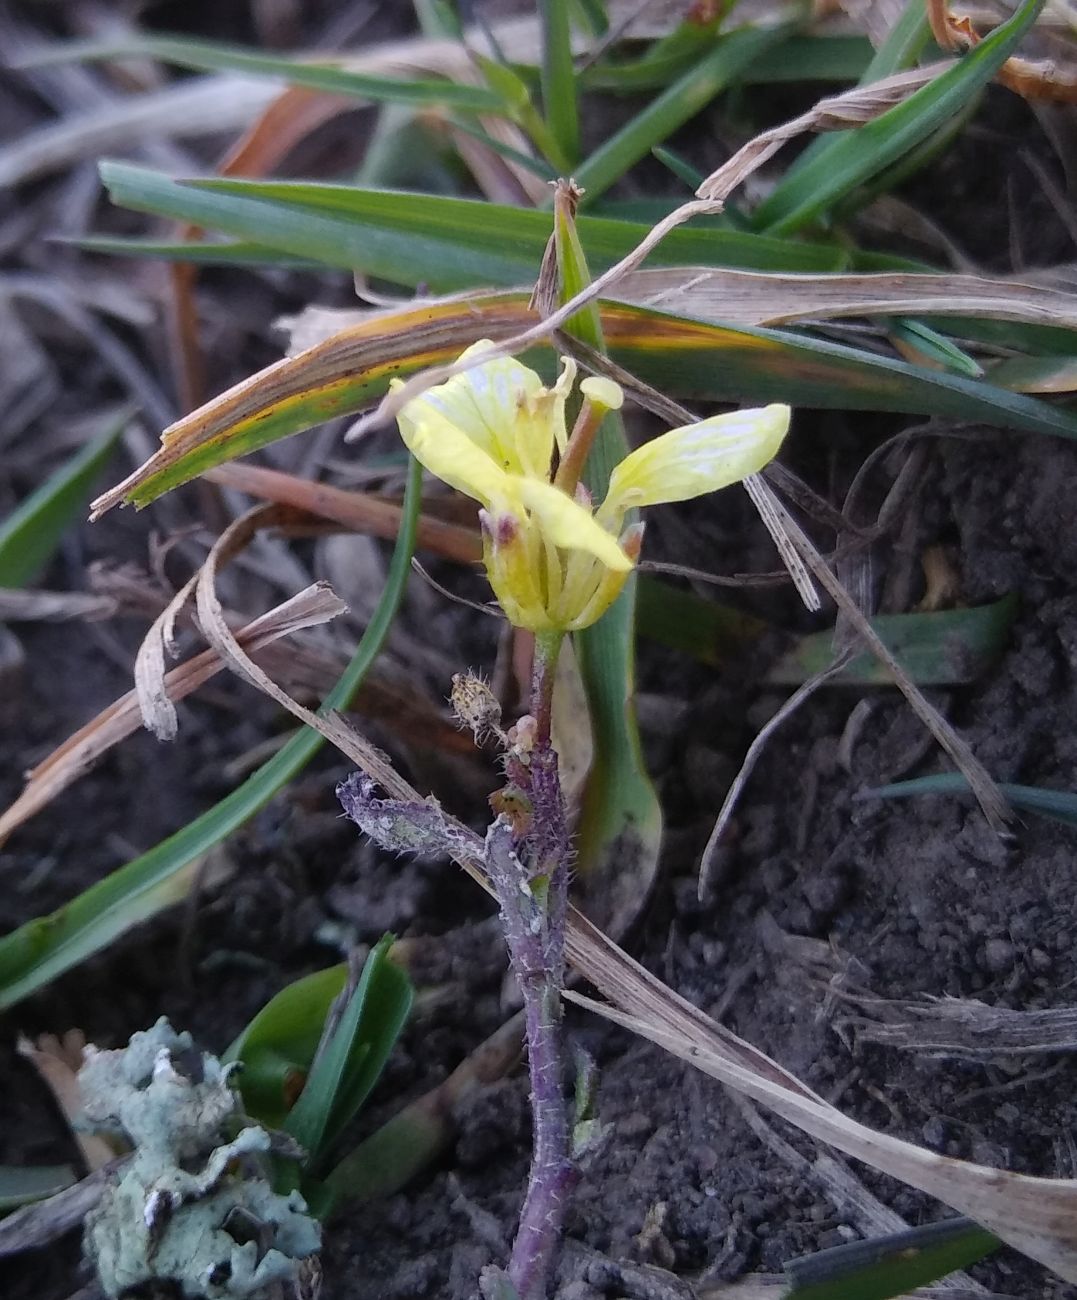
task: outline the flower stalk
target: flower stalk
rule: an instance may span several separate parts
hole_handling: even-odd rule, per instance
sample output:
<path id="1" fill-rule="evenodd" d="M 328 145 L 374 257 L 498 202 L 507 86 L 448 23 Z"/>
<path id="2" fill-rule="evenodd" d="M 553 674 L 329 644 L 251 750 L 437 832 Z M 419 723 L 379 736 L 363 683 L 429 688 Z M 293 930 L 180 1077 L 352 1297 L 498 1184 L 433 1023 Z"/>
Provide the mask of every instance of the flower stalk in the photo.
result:
<path id="1" fill-rule="evenodd" d="M 503 748 L 506 785 L 490 798 L 495 815 L 484 842 L 484 866 L 498 898 L 510 962 L 524 1001 L 533 1124 L 533 1158 L 520 1221 L 506 1273 L 488 1269 L 480 1283 L 486 1299 L 546 1300 L 555 1274 L 569 1195 L 578 1177 L 566 1098 L 561 1027 L 566 913 L 573 852 L 552 735 L 554 687 L 563 636 L 592 627 L 617 600 L 640 554 L 644 530 L 634 514 L 639 507 L 700 497 L 756 472 L 774 455 L 788 428 L 789 408 L 778 406 L 720 416 L 668 432 L 630 453 L 614 466 L 597 502 L 582 480 L 603 419 L 622 405 L 623 391 L 609 379 L 593 376 L 580 382 L 581 409 L 570 434 L 565 411 L 576 382 L 576 364 L 567 356 L 552 388 L 514 358 L 494 356 L 408 402 L 398 414 L 402 438 L 418 460 L 442 480 L 478 501 L 486 571 L 506 619 L 535 635 L 530 710 L 505 732 L 498 703 L 476 676 L 454 677 L 452 701 L 458 716 L 480 739 L 494 734 Z M 346 811 L 381 844 L 398 851 L 436 845 L 453 852 L 451 830 L 438 806 L 377 800 L 367 778 L 340 789 Z M 480 341 L 464 355 L 493 346 Z"/>

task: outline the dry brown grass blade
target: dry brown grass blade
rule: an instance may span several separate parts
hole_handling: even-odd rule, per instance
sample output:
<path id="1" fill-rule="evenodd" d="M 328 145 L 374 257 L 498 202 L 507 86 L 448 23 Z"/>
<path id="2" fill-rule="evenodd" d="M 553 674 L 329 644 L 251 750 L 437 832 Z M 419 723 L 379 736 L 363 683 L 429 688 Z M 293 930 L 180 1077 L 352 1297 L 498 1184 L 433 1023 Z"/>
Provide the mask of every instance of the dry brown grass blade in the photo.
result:
<path id="1" fill-rule="evenodd" d="M 926 315 L 969 316 L 1077 328 L 1077 294 L 1030 283 L 960 274 L 777 274 L 694 267 L 641 269 L 625 277 L 610 296 L 635 305 L 670 311 L 707 321 L 720 321 L 737 325 L 775 325 L 802 320 L 881 315 Z"/>
<path id="2" fill-rule="evenodd" d="M 137 692 L 132 690 L 94 717 L 29 773 L 26 786 L 18 798 L 0 815 L 0 843 L 90 769 L 106 751 L 138 729 L 143 719 Z M 235 634 L 238 642 L 252 654 L 299 629 L 321 623 L 339 611 L 335 598 L 328 598 L 323 585 L 317 584 L 255 619 Z M 163 674 L 162 690 L 167 699 L 177 701 L 189 695 L 225 667 L 218 653 L 208 648 Z"/>
<path id="3" fill-rule="evenodd" d="M 723 200 L 747 178 L 789 141 L 806 132 L 820 132 L 859 127 L 881 115 L 952 67 L 952 61 L 940 61 L 925 67 L 899 73 L 864 86 L 858 86 L 842 94 L 822 99 L 802 115 L 756 136 L 702 182 L 696 192 L 701 199 Z"/>
<path id="4" fill-rule="evenodd" d="M 742 792 L 755 766 L 772 737 L 785 721 L 846 665 L 851 657 L 848 651 L 837 655 L 828 666 L 805 681 L 782 705 L 755 736 L 726 795 L 700 859 L 698 889 L 698 898 L 702 901 L 708 893 L 715 857 L 724 833 Z"/>
<path id="5" fill-rule="evenodd" d="M 0 621 L 24 621 L 61 622 L 81 619 L 92 620 L 108 618 L 117 611 L 117 602 L 108 595 L 85 592 L 63 592 L 9 588 L 0 588 Z"/>
<path id="6" fill-rule="evenodd" d="M 192 594 L 196 592 L 202 574 L 211 562 L 214 570 L 240 553 L 261 530 L 275 528 L 310 533 L 309 517 L 287 506 L 273 504 L 257 507 L 232 524 L 215 543 L 204 566 L 176 594 L 150 628 L 139 649 L 135 665 L 135 687 L 145 725 L 161 740 L 174 738 L 177 724 L 175 709 L 165 688 L 165 656 L 174 651 L 174 632 L 176 619 Z M 292 617 L 288 632 L 329 621 L 347 609 L 326 583 L 315 583 L 280 608 L 289 610 Z M 299 615 L 290 607 L 299 602 Z"/>
<path id="7" fill-rule="evenodd" d="M 403 511 L 399 505 L 370 494 L 338 488 L 274 470 L 233 461 L 208 471 L 204 477 L 218 484 L 265 500 L 288 505 L 363 533 L 386 540 L 396 540 Z M 418 519 L 417 545 L 444 558 L 467 564 L 481 560 L 481 542 L 476 529 L 470 529 L 423 514 Z"/>
<path id="8" fill-rule="evenodd" d="M 837 1025 L 854 1030 L 858 1041 L 873 1042 L 935 1056 L 995 1061 L 1001 1055 L 1073 1053 L 1077 1048 L 1077 1007 L 1022 1010 L 986 1004 L 976 999 L 948 998 L 926 1000 L 887 999 L 842 992 L 840 996 L 864 1013 L 859 1016 L 838 1016 Z"/>
<path id="9" fill-rule="evenodd" d="M 688 1019 L 673 994 L 667 1007 L 655 1010 L 653 996 L 644 1002 L 628 982 L 616 991 L 614 1008 L 568 991 L 566 998 L 640 1035 L 764 1106 L 808 1134 L 879 1170 L 944 1202 L 988 1228 L 1008 1244 L 1046 1265 L 1068 1281 L 1077 1281 L 1077 1180 L 1034 1177 L 949 1158 L 860 1124 L 816 1096 L 790 1090 L 772 1078 L 766 1078 L 730 1057 L 722 1028 L 697 1011 Z"/>
<path id="10" fill-rule="evenodd" d="M 186 80 L 145 94 L 129 96 L 94 110 L 75 112 L 53 124 L 20 135 L 0 151 L 0 188 L 14 185 L 59 170 L 83 159 L 106 155 L 138 142 L 213 134 L 246 124 L 277 92 L 272 83 L 260 78 L 223 74 Z"/>

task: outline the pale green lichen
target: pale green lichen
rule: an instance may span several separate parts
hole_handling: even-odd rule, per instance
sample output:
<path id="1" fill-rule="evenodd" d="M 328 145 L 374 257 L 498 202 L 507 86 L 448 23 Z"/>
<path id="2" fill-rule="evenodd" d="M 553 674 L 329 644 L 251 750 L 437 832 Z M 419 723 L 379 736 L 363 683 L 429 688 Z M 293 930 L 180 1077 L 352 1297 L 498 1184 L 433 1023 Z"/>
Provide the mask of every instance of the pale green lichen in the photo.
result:
<path id="1" fill-rule="evenodd" d="M 296 1284 L 320 1246 L 320 1229 L 298 1192 L 278 1196 L 267 1183 L 261 1159 L 271 1142 L 264 1129 L 248 1125 L 229 1141 L 225 1126 L 238 1114 L 239 1099 L 228 1083 L 229 1070 L 212 1055 L 197 1051 L 188 1033 L 176 1034 L 164 1017 L 150 1030 L 133 1035 L 127 1048 L 108 1052 L 89 1047 L 79 1076 L 86 1128 L 123 1135 L 134 1151 L 85 1222 L 84 1246 L 107 1296 L 116 1298 L 147 1284 L 169 1282 L 188 1300 L 263 1296 L 274 1282 Z"/>

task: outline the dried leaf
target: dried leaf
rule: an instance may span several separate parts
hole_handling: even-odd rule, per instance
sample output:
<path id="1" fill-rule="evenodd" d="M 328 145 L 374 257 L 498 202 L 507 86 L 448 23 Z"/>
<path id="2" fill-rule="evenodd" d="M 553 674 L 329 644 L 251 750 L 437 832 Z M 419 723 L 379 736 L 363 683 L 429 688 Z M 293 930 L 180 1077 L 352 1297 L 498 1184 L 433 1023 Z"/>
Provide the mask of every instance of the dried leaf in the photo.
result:
<path id="1" fill-rule="evenodd" d="M 88 771 L 107 750 L 135 731 L 143 720 L 137 691 L 131 691 L 98 714 L 31 771 L 22 794 L 0 816 L 0 845 L 17 828 Z M 255 619 L 235 634 L 238 641 L 252 653 L 299 629 L 323 622 L 336 605 L 317 584 Z M 170 702 L 184 698 L 225 667 L 219 655 L 211 648 L 196 655 L 164 674 L 161 679 L 161 695 Z"/>
<path id="2" fill-rule="evenodd" d="M 1077 1049 L 1077 1008 L 1065 1007 L 1036 1010 L 1021 1010 L 989 1005 L 975 999 L 947 998 L 916 1001 L 866 997 L 843 992 L 840 996 L 857 1006 L 865 1014 L 860 1017 L 842 1017 L 838 1023 L 856 1030 L 858 1039 L 937 1056 L 991 1060 L 1007 1054 L 1041 1054 L 1070 1053 Z"/>
<path id="3" fill-rule="evenodd" d="M 864 86 L 858 86 L 842 94 L 822 99 L 804 114 L 754 137 L 725 163 L 704 180 L 697 190 L 697 196 L 722 202 L 755 171 L 789 141 L 804 133 L 838 130 L 861 126 L 883 114 L 952 67 L 952 61 L 940 61 L 925 67 L 902 72 Z"/>
<path id="4" fill-rule="evenodd" d="M 80 619 L 92 620 L 110 617 L 117 611 L 117 602 L 107 595 L 82 592 L 61 592 L 12 588 L 0 588 L 0 621 L 61 622 Z"/>
<path id="5" fill-rule="evenodd" d="M 102 1168 L 115 1158 L 117 1153 L 103 1138 L 81 1131 L 75 1123 L 82 1111 L 82 1099 L 77 1073 L 82 1064 L 87 1039 L 81 1030 L 71 1029 L 61 1038 L 48 1034 L 40 1036 L 35 1043 L 23 1036 L 18 1037 L 17 1046 L 18 1053 L 31 1063 L 52 1092 L 61 1112 L 70 1126 L 87 1168 L 91 1173 Z"/>
<path id="6" fill-rule="evenodd" d="M 266 500 L 288 505 L 371 536 L 393 541 L 398 534 L 402 513 L 400 505 L 370 494 L 346 490 L 267 468 L 237 462 L 220 465 L 204 476 L 216 483 Z M 481 560 L 481 545 L 477 527 L 467 528 L 422 514 L 418 522 L 417 544 L 444 558 L 468 564 Z"/>

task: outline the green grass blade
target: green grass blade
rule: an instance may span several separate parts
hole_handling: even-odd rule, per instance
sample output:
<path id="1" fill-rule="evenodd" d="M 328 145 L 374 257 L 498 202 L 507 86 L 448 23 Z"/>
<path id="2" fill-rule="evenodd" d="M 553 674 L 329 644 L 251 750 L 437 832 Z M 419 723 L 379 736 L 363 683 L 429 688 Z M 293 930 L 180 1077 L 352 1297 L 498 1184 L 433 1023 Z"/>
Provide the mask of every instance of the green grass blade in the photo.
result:
<path id="1" fill-rule="evenodd" d="M 0 1166 L 0 1213 L 49 1197 L 73 1185 L 79 1178 L 71 1165 L 50 1166 Z"/>
<path id="2" fill-rule="evenodd" d="M 609 19 L 604 0 L 575 0 L 575 8 L 583 24 L 592 36 L 600 37 L 605 35 L 609 29 Z"/>
<path id="3" fill-rule="evenodd" d="M 861 77 L 871 62 L 873 50 L 866 38 L 855 36 L 816 36 L 797 34 L 775 47 L 762 51 L 756 60 L 744 69 L 740 79 L 745 84 L 763 84 L 806 81 L 853 82 Z M 696 28 L 691 44 L 686 44 L 674 55 L 661 59 L 645 56 L 633 61 L 599 63 L 581 75 L 581 83 L 586 90 L 636 93 L 664 89 L 677 77 L 681 76 L 706 50 L 707 41 Z"/>
<path id="4" fill-rule="evenodd" d="M 146 257 L 206 265 L 247 266 L 273 266 L 300 269 L 317 268 L 321 263 L 311 259 L 295 256 L 249 241 L 226 240 L 216 241 L 166 241 L 100 236 L 56 240 L 87 252 L 132 257 Z"/>
<path id="5" fill-rule="evenodd" d="M 788 34 L 788 27 L 745 28 L 719 40 L 709 52 L 619 131 L 607 140 L 576 169 L 575 179 L 584 190 L 583 203 L 589 206 L 617 181 L 637 162 L 697 114 L 743 72 L 762 52 L 782 41 Z"/>
<path id="6" fill-rule="evenodd" d="M 574 646 L 588 701 L 594 742 L 592 763 L 584 790 L 579 827 L 578 876 L 586 891 L 588 913 L 600 924 L 618 934 L 630 918 L 622 914 L 626 891 L 636 900 L 647 894 L 657 861 L 662 831 L 662 809 L 644 762 L 635 709 L 635 622 L 637 575 L 632 574 L 616 602 L 596 624 L 574 635 Z M 602 424 L 584 470 L 584 480 L 595 501 L 604 499 L 613 467 L 629 453 L 620 413 L 609 412 Z M 567 301 L 590 283 L 590 273 L 574 221 L 554 211 L 561 301 Z M 566 323 L 566 331 L 604 354 L 607 346 L 597 305 L 592 303 Z"/>
<path id="7" fill-rule="evenodd" d="M 857 36 L 814 36 L 799 34 L 791 36 L 779 45 L 763 50 L 744 72 L 740 80 L 747 85 L 811 81 L 830 82 L 852 82 L 858 80 L 869 66 L 873 52 L 871 44 L 866 38 Z"/>
<path id="8" fill-rule="evenodd" d="M 985 606 L 932 612 L 881 615 L 871 620 L 876 632 L 916 683 L 923 686 L 957 685 L 975 680 L 995 662 L 1005 647 L 1017 608 L 1017 597 L 1010 595 Z M 804 636 L 767 674 L 767 681 L 783 685 L 797 685 L 826 668 L 833 658 L 833 630 Z M 856 658 L 831 680 L 833 684 L 892 685 L 890 672 L 871 654 L 866 652 Z"/>
<path id="9" fill-rule="evenodd" d="M 791 1283 L 782 1300 L 892 1300 L 939 1279 L 984 1257 L 1002 1244 L 995 1235 L 966 1218 L 954 1218 L 868 1240 L 841 1245 L 789 1262 L 784 1266 Z"/>
<path id="10" fill-rule="evenodd" d="M 916 350 L 935 363 L 954 373 L 977 379 L 984 375 L 984 369 L 977 361 L 957 345 L 923 322 L 909 318 L 890 321 L 890 329 L 893 336 Z"/>
<path id="11" fill-rule="evenodd" d="M 319 1161 L 344 1126 L 354 1117 L 376 1082 L 406 1022 L 413 1000 L 412 986 L 406 975 L 387 958 L 394 937 L 386 934 L 368 956 L 358 984 L 325 1051 L 317 1059 L 300 1096 L 289 1113 L 283 1126 L 308 1153 L 308 1166 L 316 1173 Z"/>
<path id="12" fill-rule="evenodd" d="M 279 182 L 177 181 L 161 173 L 119 162 L 105 162 L 99 169 L 114 203 L 187 221 L 296 256 L 386 279 L 412 288 L 424 282 L 434 292 L 472 288 L 478 285 L 510 286 L 534 282 L 550 231 L 548 214 L 472 200 L 340 186 Z M 840 270 L 849 259 L 840 249 L 723 230 L 675 229 L 651 256 L 650 265 L 703 264 L 769 270 Z M 582 216 L 578 226 L 597 274 L 633 249 L 651 228 L 645 224 Z"/>
<path id="13" fill-rule="evenodd" d="M 902 102 L 859 129 L 842 134 L 824 157 L 821 153 L 778 186 L 754 214 L 754 227 L 774 235 L 788 234 L 817 219 L 839 199 L 887 167 L 962 110 L 965 106 L 993 77 L 1038 17 L 1045 0 L 1024 0 L 1015 15 L 933 81 Z"/>
<path id="14" fill-rule="evenodd" d="M 1011 783 L 1000 783 L 999 787 L 1008 801 L 1018 810 L 1033 812 L 1066 825 L 1077 827 L 1077 793 Z M 864 791 L 855 797 L 859 799 L 879 798 L 888 799 L 902 799 L 926 795 L 971 794 L 967 781 L 960 773 L 952 772 L 916 778 Z"/>
<path id="15" fill-rule="evenodd" d="M 167 36 L 155 36 L 115 42 L 88 41 L 59 44 L 25 62 L 23 66 L 45 66 L 78 61 L 150 58 L 199 71 L 224 71 L 275 77 L 294 85 L 375 102 L 402 104 L 414 107 L 447 106 L 459 111 L 498 113 L 503 108 L 499 97 L 487 89 L 440 80 L 408 80 L 349 71 L 332 65 L 331 58 L 321 63 L 252 51 L 239 46 Z"/>
<path id="16" fill-rule="evenodd" d="M 713 43 L 721 22 L 720 16 L 700 22 L 683 21 L 666 35 L 650 43 L 643 54 L 635 58 L 606 58 L 582 72 L 583 89 L 610 91 L 630 94 L 663 89 L 690 67 Z"/>
<path id="17" fill-rule="evenodd" d="M 572 50 L 569 0 L 540 0 L 540 12 L 542 27 L 542 53 L 541 82 L 543 111 L 547 129 L 557 144 L 559 153 L 569 169 L 574 168 L 580 157 L 580 128 L 575 69 Z"/>
<path id="18" fill-rule="evenodd" d="M 31 584 L 40 577 L 68 528 L 83 515 L 97 480 L 132 412 L 125 410 L 26 498 L 0 525 L 0 587 L 21 587 Z"/>
<path id="19" fill-rule="evenodd" d="M 48 916 L 33 919 L 0 940 L 0 1011 L 12 1005 L 111 943 L 131 927 L 183 898 L 196 872 L 197 860 L 266 804 L 311 759 L 324 742 L 319 734 L 305 728 L 231 794 L 165 841 L 103 879 Z M 421 468 L 414 461 L 410 464 L 401 527 L 381 599 L 344 674 L 322 705 L 322 711 L 347 707 L 381 648 L 395 618 L 409 576 L 421 499 Z"/>

